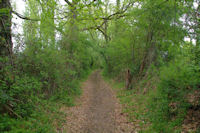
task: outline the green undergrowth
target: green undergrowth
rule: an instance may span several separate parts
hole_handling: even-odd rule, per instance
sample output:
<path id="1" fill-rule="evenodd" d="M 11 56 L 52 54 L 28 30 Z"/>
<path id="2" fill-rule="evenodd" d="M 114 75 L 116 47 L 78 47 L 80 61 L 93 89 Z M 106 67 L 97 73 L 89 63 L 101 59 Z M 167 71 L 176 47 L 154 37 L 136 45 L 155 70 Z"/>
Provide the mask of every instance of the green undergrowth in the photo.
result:
<path id="1" fill-rule="evenodd" d="M 63 104 L 59 103 L 58 103 L 46 101 L 42 100 L 44 101 L 39 101 L 43 103 L 38 103 L 36 108 L 32 114 L 29 117 L 25 118 L 13 118 L 6 114 L 4 114 L 0 115 L 1 119 L 0 120 L 0 131 L 6 133 L 38 133 L 51 132 L 55 132 L 56 127 L 57 128 L 60 128 L 63 122 L 64 122 L 64 118 L 65 118 L 63 113 L 59 112 L 59 107 Z"/>
<path id="2" fill-rule="evenodd" d="M 33 72 L 28 73 L 29 71 L 25 74 L 20 72 L 28 70 L 25 65 L 22 70 L 14 69 L 11 73 L 12 67 L 8 66 L 0 71 L 2 73 L 7 73 L 4 80 L 0 80 L 1 85 L 0 88 L 0 121 L 0 132 L 5 133 L 53 133 L 60 129 L 65 121 L 65 114 L 59 109 L 64 106 L 73 106 L 75 98 L 81 95 L 82 92 L 80 88 L 82 82 L 87 79 L 88 76 L 92 70 L 88 69 L 80 73 L 77 77 L 70 81 L 62 81 L 61 76 L 57 76 L 55 71 L 52 75 L 47 76 L 48 78 L 44 75 L 52 72 L 49 68 L 42 72 L 41 67 L 39 72 L 33 74 Z M 52 77 L 56 78 L 53 80 L 51 80 Z M 71 71 L 67 71 L 66 74 L 70 72 Z M 64 84 L 59 84 L 61 82 Z"/>
<path id="3" fill-rule="evenodd" d="M 124 89 L 125 83 L 123 82 L 118 82 L 113 80 L 106 77 L 105 80 L 109 82 L 117 92 L 117 97 L 119 98 L 120 102 L 123 106 L 123 112 L 128 114 L 129 121 L 133 123 L 133 128 L 137 131 L 144 133 L 179 133 L 183 132 L 182 125 L 186 117 L 188 109 L 198 107 L 200 102 L 194 102 L 199 104 L 195 105 L 189 102 L 188 95 L 189 94 L 195 95 L 195 91 L 198 91 L 199 78 L 199 74 L 195 68 L 192 64 L 186 64 L 178 60 L 168 64 L 168 66 L 161 67 L 160 69 L 154 69 L 153 67 L 149 70 L 151 73 L 143 78 L 134 83 L 133 88 L 128 90 Z"/>
<path id="4" fill-rule="evenodd" d="M 125 83 L 123 82 L 117 82 L 113 80 L 106 77 L 104 79 L 111 84 L 112 88 L 117 92 L 117 98 L 121 101 L 119 102 L 123 105 L 123 109 L 122 112 L 127 114 L 129 122 L 131 122 L 135 131 L 142 131 L 142 130 L 147 128 L 150 124 L 147 115 L 148 115 L 147 112 L 148 112 L 147 107 L 148 102 L 154 92 L 155 91 L 148 91 L 148 92 L 144 94 L 143 89 L 144 88 L 139 88 L 146 84 L 147 80 L 139 83 L 135 87 L 135 89 L 127 89 L 129 90 L 124 89 Z"/>
<path id="5" fill-rule="evenodd" d="M 27 100 L 31 100 L 25 104 L 21 105 L 19 105 L 15 108 L 19 108 L 19 110 L 15 109 L 12 113 L 17 116 L 13 116 L 6 113 L 1 114 L 0 117 L 0 132 L 7 133 L 53 133 L 62 128 L 62 125 L 65 121 L 66 115 L 64 112 L 60 111 L 60 108 L 64 106 L 75 106 L 74 102 L 75 98 L 80 96 L 82 92 L 80 88 L 81 82 L 85 81 L 90 72 L 89 71 L 87 75 L 86 75 L 81 79 L 76 81 L 76 85 L 74 82 L 74 86 L 77 89 L 73 91 L 69 94 L 67 91 L 63 91 L 61 95 L 61 93 L 54 96 L 48 99 L 44 99 L 37 97 L 32 98 L 34 99 L 29 99 Z M 24 114 L 20 114 L 23 113 L 24 111 Z M 20 116 L 23 115 L 23 117 Z"/>

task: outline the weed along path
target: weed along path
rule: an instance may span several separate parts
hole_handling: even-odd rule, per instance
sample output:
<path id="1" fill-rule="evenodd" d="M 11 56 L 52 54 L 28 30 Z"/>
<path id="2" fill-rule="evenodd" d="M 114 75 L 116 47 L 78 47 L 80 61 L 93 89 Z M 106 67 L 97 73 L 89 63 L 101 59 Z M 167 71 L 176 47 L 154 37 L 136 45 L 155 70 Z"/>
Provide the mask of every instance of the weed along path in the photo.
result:
<path id="1" fill-rule="evenodd" d="M 133 129 L 131 128 L 132 126 L 127 120 L 125 115 L 121 111 L 121 106 L 118 101 L 115 94 L 112 90 L 110 86 L 105 82 L 100 74 L 100 71 L 94 71 L 89 77 L 87 81 L 83 83 L 82 90 L 83 88 L 83 93 L 81 97 L 77 100 L 76 106 L 70 107 L 65 107 L 61 109 L 67 113 L 66 123 L 63 125 L 63 129 L 58 132 L 67 133 L 134 133 Z"/>

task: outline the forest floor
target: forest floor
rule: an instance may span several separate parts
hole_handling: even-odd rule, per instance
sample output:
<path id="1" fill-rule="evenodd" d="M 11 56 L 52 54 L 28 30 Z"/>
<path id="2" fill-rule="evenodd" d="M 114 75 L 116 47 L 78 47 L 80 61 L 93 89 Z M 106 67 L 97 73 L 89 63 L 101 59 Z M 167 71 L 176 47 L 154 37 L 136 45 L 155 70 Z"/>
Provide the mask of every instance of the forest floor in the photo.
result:
<path id="1" fill-rule="evenodd" d="M 111 88 L 103 79 L 100 73 L 100 71 L 94 71 L 89 77 L 87 81 L 82 84 L 83 93 L 81 97 L 76 100 L 76 105 L 72 107 L 63 107 L 61 110 L 67 114 L 66 121 L 66 123 L 64 123 L 63 128 L 59 131 L 57 132 L 66 133 L 64 132 L 71 133 L 136 133 L 134 132 L 132 127 L 133 127 L 132 123 L 128 122 L 126 114 L 122 113 L 122 106 L 119 102 L 114 91 Z"/>

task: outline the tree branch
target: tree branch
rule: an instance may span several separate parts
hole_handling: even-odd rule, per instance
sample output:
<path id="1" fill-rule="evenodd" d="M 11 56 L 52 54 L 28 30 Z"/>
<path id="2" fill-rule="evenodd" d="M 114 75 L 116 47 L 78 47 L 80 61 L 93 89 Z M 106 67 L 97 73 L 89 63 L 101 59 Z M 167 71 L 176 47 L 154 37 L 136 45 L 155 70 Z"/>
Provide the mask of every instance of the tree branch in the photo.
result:
<path id="1" fill-rule="evenodd" d="M 73 5 L 70 1 L 69 3 L 69 0 L 65 0 L 65 1 L 69 6 L 73 7 Z"/>
<path id="2" fill-rule="evenodd" d="M 109 38 L 107 39 L 111 40 L 110 36 L 109 36 L 99 27 L 97 27 L 97 31 L 98 30 L 106 37 L 104 38 Z"/>
<path id="3" fill-rule="evenodd" d="M 11 12 L 17 16 L 22 19 L 33 21 L 40 21 L 40 19 L 35 19 L 27 17 L 24 16 L 20 14 L 15 11 L 12 10 Z"/>

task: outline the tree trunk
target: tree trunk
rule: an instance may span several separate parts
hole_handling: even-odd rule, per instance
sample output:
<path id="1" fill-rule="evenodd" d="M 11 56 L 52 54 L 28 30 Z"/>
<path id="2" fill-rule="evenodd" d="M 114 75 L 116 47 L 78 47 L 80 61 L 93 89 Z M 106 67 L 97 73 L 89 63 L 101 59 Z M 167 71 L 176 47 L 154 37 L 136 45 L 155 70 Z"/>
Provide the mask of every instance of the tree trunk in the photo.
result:
<path id="1" fill-rule="evenodd" d="M 128 68 L 126 76 L 126 87 L 125 85 L 126 89 L 132 89 L 130 88 L 131 86 L 132 76 L 130 70 Z"/>
<path id="2" fill-rule="evenodd" d="M 0 3 L 0 55 L 1 57 L 5 57 L 11 55 L 12 53 L 12 48 L 11 31 L 11 9 L 10 0 L 1 0 Z"/>
<path id="3" fill-rule="evenodd" d="M 72 5 L 74 5 L 70 7 L 71 9 L 70 8 L 71 12 L 71 19 L 70 17 L 71 21 L 70 24 L 71 22 L 70 29 L 71 27 L 70 32 L 71 32 L 70 35 L 70 39 L 73 41 L 77 41 L 78 37 L 77 35 L 78 33 L 78 28 L 76 23 L 77 19 L 77 9 L 76 8 L 77 0 L 72 0 Z"/>
<path id="4" fill-rule="evenodd" d="M 119 22 L 116 18 L 115 23 L 115 34 L 118 35 L 119 30 L 118 29 L 120 25 L 119 26 Z M 116 0 L 116 11 L 117 13 L 120 9 L 120 0 Z"/>

